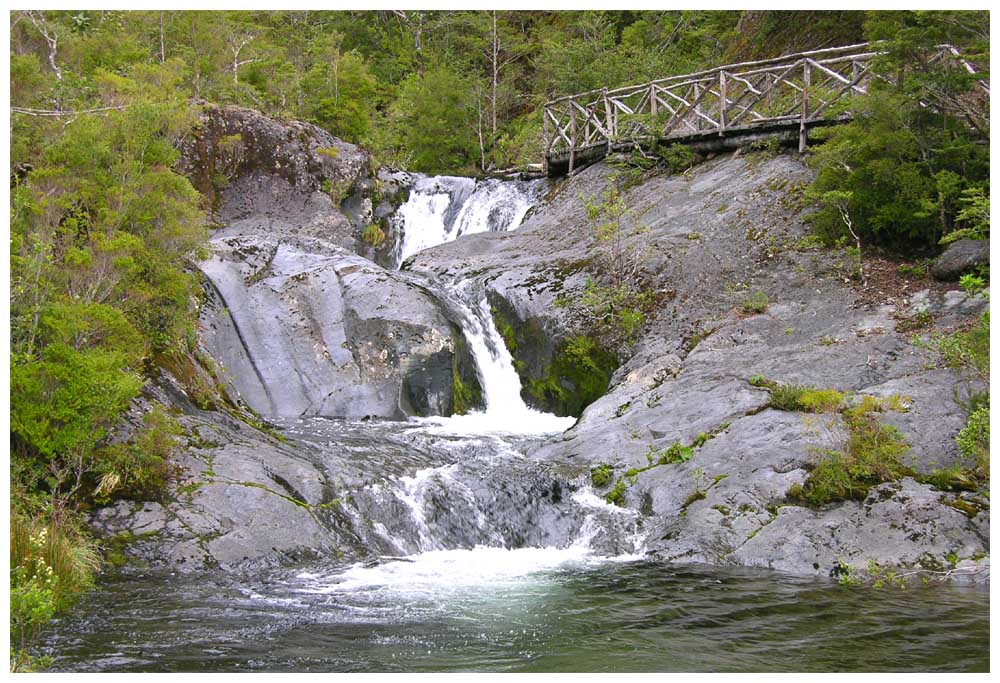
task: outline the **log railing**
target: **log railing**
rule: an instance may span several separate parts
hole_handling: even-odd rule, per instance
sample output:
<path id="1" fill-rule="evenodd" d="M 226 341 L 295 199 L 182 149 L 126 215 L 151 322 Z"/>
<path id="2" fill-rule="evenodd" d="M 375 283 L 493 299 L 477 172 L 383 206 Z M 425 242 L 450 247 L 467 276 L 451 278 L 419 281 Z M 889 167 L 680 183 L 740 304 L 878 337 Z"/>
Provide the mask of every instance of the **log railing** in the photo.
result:
<path id="1" fill-rule="evenodd" d="M 605 88 L 552 100 L 544 106 L 545 161 L 568 156 L 568 173 L 573 171 L 579 153 L 625 146 L 656 140 L 674 140 L 742 134 L 762 129 L 775 130 L 799 129 L 799 149 L 804 152 L 808 127 L 818 122 L 850 117 L 844 110 L 844 99 L 866 94 L 873 78 L 890 79 L 873 71 L 876 57 L 884 53 L 874 44 L 866 43 L 788 55 L 772 59 L 721 66 L 709 70 L 657 80 L 639 85 L 609 90 Z M 974 74 L 975 70 L 952 46 L 941 46 L 930 62 L 946 59 L 956 60 Z M 979 82 L 988 97 L 988 80 Z"/>

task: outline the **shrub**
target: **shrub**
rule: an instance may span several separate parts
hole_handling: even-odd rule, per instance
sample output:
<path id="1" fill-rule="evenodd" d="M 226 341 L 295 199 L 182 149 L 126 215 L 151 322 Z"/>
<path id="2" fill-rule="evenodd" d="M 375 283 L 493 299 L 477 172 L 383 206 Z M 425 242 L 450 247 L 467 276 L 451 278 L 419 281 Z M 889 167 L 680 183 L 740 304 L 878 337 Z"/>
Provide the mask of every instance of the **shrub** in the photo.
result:
<path id="1" fill-rule="evenodd" d="M 592 485 L 596 488 L 602 488 L 610 484 L 612 477 L 613 470 L 609 465 L 601 464 L 600 465 L 593 467 L 590 472 Z"/>
<path id="2" fill-rule="evenodd" d="M 184 433 L 179 423 L 158 406 L 144 416 L 145 429 L 130 443 L 115 444 L 100 451 L 93 470 L 100 478 L 94 493 L 95 498 L 100 502 L 108 502 L 112 497 L 121 496 L 139 500 L 159 500 L 167 487 L 170 471 L 168 459 L 177 444 L 177 437 Z"/>
<path id="3" fill-rule="evenodd" d="M 890 481 L 912 474 L 911 470 L 902 464 L 902 458 L 909 448 L 901 434 L 896 428 L 882 423 L 879 414 L 882 409 L 881 403 L 873 397 L 865 396 L 860 404 L 842 412 L 844 424 L 848 431 L 848 438 L 843 452 L 829 450 L 821 451 L 821 458 L 802 487 L 800 497 L 815 507 L 839 499 L 863 499 L 871 486 Z"/>
<path id="4" fill-rule="evenodd" d="M 741 302 L 740 307 L 741 311 L 746 314 L 759 314 L 765 312 L 769 305 L 769 297 L 765 292 L 758 290 L 753 296 L 745 299 Z"/>
<path id="5" fill-rule="evenodd" d="M 42 517 L 31 518 L 16 505 L 12 509 L 10 523 L 10 628 L 12 655 L 12 670 L 24 670 L 36 667 L 40 663 L 25 654 L 24 648 L 41 630 L 58 610 L 70 604 L 77 593 L 92 584 L 94 574 L 100 566 L 100 557 L 93 542 L 81 533 L 76 519 L 64 509 L 61 516 L 48 520 Z"/>
<path id="6" fill-rule="evenodd" d="M 625 479 L 619 479 L 616 483 L 614 487 L 605 497 L 606 502 L 620 507 L 624 505 L 624 496 L 627 486 Z"/>
<path id="7" fill-rule="evenodd" d="M 375 224 L 369 224 L 362 232 L 361 236 L 364 241 L 371 246 L 376 248 L 382 245 L 386 241 L 386 236 L 381 227 Z"/>
<path id="8" fill-rule="evenodd" d="M 971 459 L 975 464 L 978 473 L 985 479 L 989 479 L 989 443 L 989 430 L 990 408 L 988 403 L 977 408 L 970 414 L 966 425 L 960 432 L 956 440 L 963 458 Z"/>

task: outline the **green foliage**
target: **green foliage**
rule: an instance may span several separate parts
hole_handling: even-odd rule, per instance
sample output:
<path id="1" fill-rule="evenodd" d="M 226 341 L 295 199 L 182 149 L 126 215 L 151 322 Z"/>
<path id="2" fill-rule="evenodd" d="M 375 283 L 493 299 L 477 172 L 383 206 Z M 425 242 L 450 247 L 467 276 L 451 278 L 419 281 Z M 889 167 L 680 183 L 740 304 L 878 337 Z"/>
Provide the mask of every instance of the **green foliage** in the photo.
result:
<path id="1" fill-rule="evenodd" d="M 752 387 L 769 389 L 771 396 L 768 407 L 785 411 L 797 411 L 815 413 L 835 412 L 840 408 L 846 397 L 844 393 L 831 389 L 819 389 L 801 385 L 784 385 L 767 379 L 760 375 L 753 375 L 749 381 Z"/>
<path id="2" fill-rule="evenodd" d="M 743 300 L 740 304 L 740 309 L 743 313 L 751 315 L 764 313 L 767 309 L 770 303 L 768 295 L 761 290 L 757 290 L 754 295 Z"/>
<path id="3" fill-rule="evenodd" d="M 909 448 L 901 434 L 896 428 L 882 423 L 880 414 L 883 409 L 881 403 L 872 397 L 866 395 L 860 404 L 842 411 L 843 422 L 849 434 L 843 452 L 828 450 L 820 452 L 820 461 L 810 473 L 799 494 L 802 499 L 816 507 L 835 500 L 848 499 L 863 499 L 871 486 L 890 481 L 913 473 L 901 462 Z"/>
<path id="4" fill-rule="evenodd" d="M 975 296 L 982 292 L 986 286 L 986 282 L 984 278 L 978 275 L 972 274 L 966 274 L 961 276 L 959 283 L 962 289 L 967 292 L 970 296 Z"/>
<path id="5" fill-rule="evenodd" d="M 369 224 L 362 232 L 362 239 L 371 246 L 377 248 L 381 246 L 386 241 L 386 236 L 381 227 L 375 224 Z"/>
<path id="6" fill-rule="evenodd" d="M 460 72 L 444 63 L 434 65 L 422 73 L 410 75 L 401 85 L 398 98 L 393 107 L 389 124 L 408 154 L 411 169 L 429 173 L 471 169 L 477 165 L 477 145 L 473 103 L 469 83 Z"/>
<path id="7" fill-rule="evenodd" d="M 375 78 L 370 74 L 365 60 L 356 52 L 343 53 L 339 48 L 339 36 L 328 35 L 316 38 L 310 50 L 310 57 L 315 60 L 301 78 L 301 86 L 305 117 L 329 131 L 337 137 L 353 142 L 361 142 L 369 132 L 375 112 L 377 85 Z"/>
<path id="8" fill-rule="evenodd" d="M 989 172 L 989 146 L 976 143 L 988 137 L 988 120 L 977 100 L 975 79 L 955 60 L 930 61 L 938 45 L 947 42 L 963 48 L 966 55 L 975 58 L 988 43 L 987 13 L 872 12 L 866 27 L 870 35 L 888 39 L 888 54 L 878 66 L 884 73 L 894 73 L 896 84 L 874 82 L 867 96 L 853 99 L 849 104 L 854 119 L 848 124 L 824 130 L 824 143 L 815 149 L 811 162 L 818 171 L 808 196 L 823 203 L 812 218 L 817 232 L 830 246 L 850 234 L 843 215 L 849 215 L 862 241 L 910 252 L 935 248 L 942 238 L 965 226 L 980 225 Z M 821 201 L 832 192 L 847 202 Z"/>
<path id="9" fill-rule="evenodd" d="M 967 374 L 988 384 L 989 380 L 990 323 L 988 310 L 980 318 L 972 327 L 944 336 L 934 338 L 932 343 L 938 350 L 949 365 Z"/>
<path id="10" fill-rule="evenodd" d="M 930 474 L 920 477 L 919 481 L 930 484 L 936 488 L 943 491 L 968 491 L 975 490 L 976 486 L 973 476 L 959 464 L 948 468 L 932 470 Z"/>
<path id="11" fill-rule="evenodd" d="M 990 239 L 990 197 L 981 187 L 971 187 L 962 191 L 959 201 L 962 206 L 956 218 L 956 228 L 941 238 L 940 244 L 945 245 L 961 239 Z"/>
<path id="12" fill-rule="evenodd" d="M 56 612 L 56 593 L 58 580 L 43 554 L 47 544 L 47 528 L 41 527 L 38 532 L 28 537 L 28 552 L 16 563 L 12 563 L 10 582 L 10 628 L 13 641 L 23 647 L 27 641 L 45 626 Z"/>
<path id="13" fill-rule="evenodd" d="M 692 458 L 694 454 L 694 448 L 691 446 L 685 446 L 677 442 L 660 452 L 656 458 L 657 465 L 674 464 L 680 464 L 686 462 Z"/>
<path id="14" fill-rule="evenodd" d="M 47 658 L 32 658 L 25 649 L 59 610 L 68 606 L 79 592 L 92 584 L 93 576 L 100 564 L 100 559 L 93 542 L 82 534 L 79 523 L 74 516 L 66 511 L 50 519 L 29 516 L 23 509 L 20 502 L 15 501 L 11 511 L 10 526 L 10 609 L 11 671 L 26 671 L 46 667 Z"/>
<path id="15" fill-rule="evenodd" d="M 667 145 L 657 145 L 654 151 L 661 165 L 666 168 L 669 173 L 679 173 L 688 170 L 696 161 L 696 155 L 689 146 L 678 144 L 671 144 Z"/>
<path id="16" fill-rule="evenodd" d="M 624 478 L 620 478 L 610 492 L 605 495 L 605 501 L 620 507 L 625 505 L 625 492 L 628 486 Z"/>
<path id="17" fill-rule="evenodd" d="M 989 446 L 990 442 L 989 427 L 990 409 L 988 401 L 970 414 L 966 425 L 959 433 L 956 439 L 962 457 L 971 460 L 974 464 L 979 475 L 988 482 L 989 476 L 990 454 Z"/>
<path id="18" fill-rule="evenodd" d="M 158 406 L 144 416 L 144 430 L 129 443 L 114 444 L 101 450 L 94 468 L 94 474 L 100 478 L 93 497 L 99 502 L 105 502 L 117 496 L 141 500 L 159 500 L 165 492 L 170 474 L 168 459 L 176 446 L 177 438 L 184 433 L 178 422 Z"/>
<path id="19" fill-rule="evenodd" d="M 613 469 L 608 465 L 602 464 L 592 468 L 590 473 L 592 485 L 596 488 L 602 488 L 611 483 Z"/>

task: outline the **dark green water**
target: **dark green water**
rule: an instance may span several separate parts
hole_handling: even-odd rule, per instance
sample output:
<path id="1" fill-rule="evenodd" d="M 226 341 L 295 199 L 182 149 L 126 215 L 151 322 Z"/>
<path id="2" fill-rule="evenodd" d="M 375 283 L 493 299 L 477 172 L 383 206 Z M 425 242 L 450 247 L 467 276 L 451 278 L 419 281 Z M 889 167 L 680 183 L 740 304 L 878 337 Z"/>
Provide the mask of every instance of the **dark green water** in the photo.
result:
<path id="1" fill-rule="evenodd" d="M 54 629 L 44 646 L 59 671 L 492 671 L 532 672 L 589 671 L 987 671 L 989 667 L 988 590 L 945 586 L 879 590 L 784 576 L 766 571 L 661 566 L 645 561 L 606 561 L 574 550 L 479 550 L 447 551 L 338 572 L 313 567 L 245 577 L 182 577 L 110 578 Z"/>

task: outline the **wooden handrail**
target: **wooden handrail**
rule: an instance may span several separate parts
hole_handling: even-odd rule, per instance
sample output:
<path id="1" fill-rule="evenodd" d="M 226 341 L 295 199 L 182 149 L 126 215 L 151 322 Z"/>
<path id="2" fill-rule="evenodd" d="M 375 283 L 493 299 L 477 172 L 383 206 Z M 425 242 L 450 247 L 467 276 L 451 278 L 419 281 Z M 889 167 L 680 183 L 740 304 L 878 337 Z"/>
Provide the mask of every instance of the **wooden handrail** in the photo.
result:
<path id="1" fill-rule="evenodd" d="M 880 43 L 860 43 L 852 45 L 799 52 L 774 58 L 737 63 L 612 89 L 600 88 L 551 100 L 543 106 L 546 163 L 553 154 L 568 154 L 570 171 L 577 166 L 577 152 L 603 146 L 608 152 L 617 144 L 634 144 L 641 140 L 683 138 L 692 134 L 725 136 L 738 135 L 764 124 L 784 128 L 798 124 L 800 151 L 805 149 L 807 128 L 825 117 L 834 123 L 845 119 L 831 107 L 846 97 L 866 95 L 871 79 L 893 80 L 872 71 L 876 58 L 887 53 Z M 935 59 L 954 58 L 973 75 L 976 71 L 952 45 L 940 45 Z M 980 87 L 988 96 L 989 80 L 980 80 Z"/>

